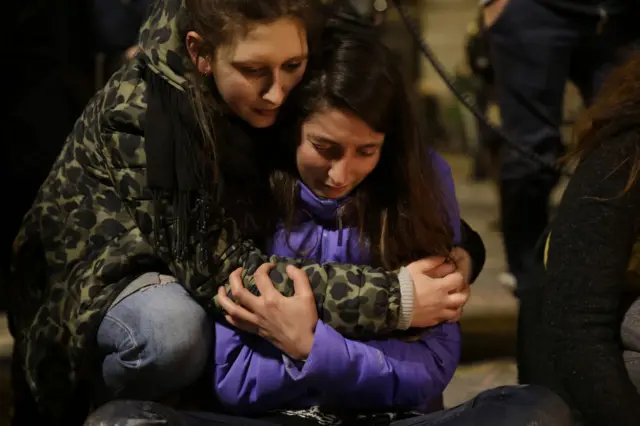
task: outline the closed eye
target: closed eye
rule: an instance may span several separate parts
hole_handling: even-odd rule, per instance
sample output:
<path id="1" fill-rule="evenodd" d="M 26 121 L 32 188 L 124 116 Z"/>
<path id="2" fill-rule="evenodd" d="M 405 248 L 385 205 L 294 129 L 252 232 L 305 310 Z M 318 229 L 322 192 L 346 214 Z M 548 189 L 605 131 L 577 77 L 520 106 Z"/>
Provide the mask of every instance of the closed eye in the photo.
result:
<path id="1" fill-rule="evenodd" d="M 370 157 L 376 155 L 378 151 L 378 148 L 367 148 L 369 149 L 360 150 L 359 149 L 358 154 L 363 157 Z"/>
<path id="2" fill-rule="evenodd" d="M 266 70 L 266 68 L 262 68 L 246 66 L 239 66 L 237 67 L 239 71 L 246 75 L 253 76 L 259 76 L 264 74 Z"/>
<path id="3" fill-rule="evenodd" d="M 315 150 L 325 158 L 331 160 L 336 160 L 342 157 L 344 154 L 343 148 L 339 144 L 316 142 L 311 142 Z"/>
<path id="4" fill-rule="evenodd" d="M 298 70 L 302 65 L 302 62 L 295 62 L 293 63 L 288 63 L 284 65 L 284 70 L 288 72 L 294 72 Z"/>

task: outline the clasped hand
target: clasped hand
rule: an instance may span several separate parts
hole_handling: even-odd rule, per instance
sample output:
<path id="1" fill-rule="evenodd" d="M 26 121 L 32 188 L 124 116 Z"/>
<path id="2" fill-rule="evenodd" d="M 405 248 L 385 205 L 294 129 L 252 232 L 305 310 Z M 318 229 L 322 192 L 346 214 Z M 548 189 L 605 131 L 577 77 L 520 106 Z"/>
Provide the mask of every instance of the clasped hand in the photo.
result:
<path id="1" fill-rule="evenodd" d="M 274 286 L 269 276 L 269 271 L 275 266 L 271 264 L 263 264 L 256 271 L 253 277 L 261 296 L 256 296 L 245 288 L 241 277 L 242 268 L 235 270 L 230 276 L 231 293 L 237 302 L 232 301 L 226 294 L 224 287 L 218 289 L 219 303 L 227 313 L 225 317 L 228 323 L 241 330 L 259 335 L 269 341 L 292 359 L 303 360 L 307 358 L 313 345 L 315 329 L 318 317 L 314 296 L 306 273 L 300 269 L 290 265 L 286 267 L 286 272 L 293 281 L 295 294 L 290 297 L 283 296 Z"/>
<path id="2" fill-rule="evenodd" d="M 275 266 L 271 264 L 262 264 L 254 274 L 254 279 L 260 295 L 256 296 L 244 287 L 241 276 L 242 269 L 235 270 L 230 276 L 231 295 L 235 298 L 236 303 L 228 297 L 223 286 L 218 289 L 219 303 L 227 313 L 225 318 L 229 324 L 241 330 L 258 335 L 266 339 L 293 359 L 301 360 L 307 358 L 313 345 L 315 329 L 318 319 L 314 295 L 305 272 L 291 265 L 287 266 L 286 271 L 294 283 L 294 295 L 290 297 L 283 296 L 274 286 L 269 276 L 269 271 Z M 412 327 L 422 328 L 436 325 L 443 322 L 453 322 L 458 321 L 469 296 L 470 257 L 464 250 L 455 248 L 450 256 L 455 262 L 447 262 L 444 257 L 431 257 L 414 262 L 407 266 L 414 283 L 414 299 Z"/>
<path id="3" fill-rule="evenodd" d="M 462 310 L 470 295 L 469 286 L 469 278 L 471 274 L 471 260 L 468 253 L 460 248 L 454 248 L 450 255 L 452 262 L 442 257 L 431 257 L 414 262 L 407 266 L 414 283 L 414 295 L 413 318 L 410 326 L 421 328 L 433 326 L 443 322 L 456 322 L 461 318 Z"/>

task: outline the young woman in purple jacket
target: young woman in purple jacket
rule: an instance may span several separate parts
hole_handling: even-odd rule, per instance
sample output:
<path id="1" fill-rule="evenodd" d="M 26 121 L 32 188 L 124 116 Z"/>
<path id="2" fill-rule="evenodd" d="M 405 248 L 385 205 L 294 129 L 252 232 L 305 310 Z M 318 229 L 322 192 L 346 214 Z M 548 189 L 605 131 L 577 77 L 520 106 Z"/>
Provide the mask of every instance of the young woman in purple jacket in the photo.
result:
<path id="1" fill-rule="evenodd" d="M 370 43 L 368 33 L 328 29 L 325 53 L 317 60 L 323 64 L 310 73 L 293 99 L 294 117 L 289 128 L 295 129 L 295 135 L 286 135 L 297 170 L 279 172 L 272 178 L 272 186 L 280 207 L 281 220 L 266 252 L 294 258 L 308 258 L 321 263 L 330 262 L 398 268 L 407 260 L 436 255 L 433 261 L 441 264 L 439 275 L 448 274 L 449 290 L 432 296 L 446 307 L 448 298 L 466 300 L 468 293 L 460 273 L 454 272 L 455 266 L 447 261 L 452 247 L 459 241 L 460 219 L 450 167 L 439 155 L 420 146 L 394 64 L 385 49 L 378 43 Z M 281 318 L 289 336 L 300 336 L 278 345 L 260 336 L 247 311 L 241 312 L 225 294 L 220 294 L 221 303 L 230 314 L 227 323 L 217 323 L 215 331 L 215 391 L 221 403 L 233 413 L 257 415 L 286 408 L 291 415 L 308 416 L 310 406 L 318 417 L 324 411 L 426 409 L 430 401 L 441 395 L 457 367 L 460 353 L 460 330 L 456 321 L 414 333 L 414 339 L 393 339 L 361 342 L 347 339 L 318 318 L 313 300 L 302 296 L 312 290 L 301 288 L 297 294 L 298 315 Z M 278 312 L 269 318 L 278 321 Z"/>
<path id="2" fill-rule="evenodd" d="M 364 264 L 396 269 L 409 260 L 429 256 L 440 265 L 434 275 L 450 279 L 449 291 L 434 295 L 446 309 L 448 298 L 467 298 L 463 276 L 456 269 L 449 254 L 459 239 L 460 219 L 450 167 L 439 155 L 421 145 L 404 87 L 393 59 L 370 29 L 355 30 L 347 23 L 328 27 L 323 43 L 326 49 L 303 83 L 293 103 L 296 109 L 292 150 L 297 170 L 275 174 L 272 185 L 283 217 L 269 245 L 269 253 L 292 257 L 305 257 L 320 262 Z M 391 420 L 403 410 L 428 411 L 429 403 L 444 392 L 459 362 L 460 332 L 457 322 L 442 323 L 427 330 L 416 331 L 413 338 L 361 341 L 348 340 L 318 319 L 310 287 L 298 286 L 292 300 L 298 306 L 295 312 L 272 308 L 264 318 L 256 318 L 250 299 L 246 309 L 237 306 L 223 293 L 219 294 L 228 313 L 227 324 L 216 323 L 215 352 L 215 390 L 222 404 L 234 414 L 260 415 L 273 410 L 292 417 L 290 422 L 298 424 L 301 418 L 326 424 L 372 410 Z M 275 289 L 264 286 L 263 295 L 273 293 Z M 355 416 L 365 422 L 365 415 Z M 512 389 L 507 392 L 529 392 Z"/>
<path id="3" fill-rule="evenodd" d="M 324 48 L 291 102 L 290 123 L 282 128 L 295 130 L 292 135 L 282 135 L 291 141 L 289 154 L 295 157 L 296 170 L 282 170 L 273 175 L 272 186 L 282 219 L 268 245 L 270 253 L 329 262 L 366 264 L 392 270 L 419 258 L 430 258 L 432 275 L 445 280 L 433 292 L 434 326 L 426 330 L 414 330 L 387 340 L 350 341 L 318 319 L 312 289 L 293 268 L 287 271 L 295 283 L 295 295 L 281 296 L 268 280 L 268 265 L 254 273 L 262 298 L 244 292 L 238 269 L 231 276 L 233 298 L 221 291 L 220 302 L 228 313 L 225 323 L 215 324 L 214 387 L 221 404 L 232 414 L 251 418 L 180 412 L 153 403 L 117 402 L 98 410 L 86 423 L 93 426 L 106 418 L 117 419 L 116 410 L 121 410 L 121 425 L 134 418 L 180 425 L 247 424 L 371 424 L 464 426 L 469 425 L 571 425 L 566 405 L 550 392 L 538 387 L 506 387 L 484 392 L 465 405 L 424 415 L 430 401 L 443 393 L 457 366 L 460 352 L 460 331 L 456 321 L 437 324 L 443 313 L 468 297 L 464 274 L 456 270 L 454 244 L 459 240 L 460 218 L 450 171 L 445 161 L 420 142 L 404 85 L 393 59 L 374 30 L 346 20 L 337 19 L 328 25 L 323 41 Z M 349 315 L 348 307 L 341 308 L 341 315 Z M 459 309 L 455 308 L 451 318 L 459 316 Z"/>

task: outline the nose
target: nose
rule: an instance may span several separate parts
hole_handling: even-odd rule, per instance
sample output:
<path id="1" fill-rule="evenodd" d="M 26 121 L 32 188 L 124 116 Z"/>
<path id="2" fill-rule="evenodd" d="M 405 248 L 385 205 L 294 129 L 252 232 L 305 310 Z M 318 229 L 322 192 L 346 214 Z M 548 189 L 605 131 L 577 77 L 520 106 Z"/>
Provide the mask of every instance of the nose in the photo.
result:
<path id="1" fill-rule="evenodd" d="M 270 82 L 269 86 L 263 96 L 262 98 L 278 108 L 284 102 L 285 96 L 285 92 L 279 73 L 275 72 Z"/>
<path id="2" fill-rule="evenodd" d="M 333 185 L 340 187 L 344 186 L 348 184 L 349 168 L 349 163 L 348 159 L 343 157 L 343 158 L 339 160 L 334 162 L 331 167 L 328 174 L 330 182 Z"/>

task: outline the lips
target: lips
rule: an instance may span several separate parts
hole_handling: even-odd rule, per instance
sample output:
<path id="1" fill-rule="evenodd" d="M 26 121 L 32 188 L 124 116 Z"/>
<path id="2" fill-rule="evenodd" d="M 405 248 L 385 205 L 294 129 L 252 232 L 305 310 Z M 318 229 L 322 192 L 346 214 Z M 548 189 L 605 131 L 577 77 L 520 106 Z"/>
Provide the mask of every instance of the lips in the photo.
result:
<path id="1" fill-rule="evenodd" d="M 257 114 L 265 116 L 271 116 L 277 114 L 278 110 L 278 108 L 270 109 L 266 109 L 254 108 L 254 110 Z"/>
<path id="2" fill-rule="evenodd" d="M 327 185 L 325 185 L 326 189 L 326 194 L 331 198 L 337 198 L 345 195 L 348 191 L 349 186 L 347 185 L 340 187 L 335 187 Z"/>
<path id="3" fill-rule="evenodd" d="M 330 190 L 337 191 L 345 190 L 348 186 L 348 185 L 343 186 L 339 187 L 332 186 L 328 185 L 326 185 Z"/>

